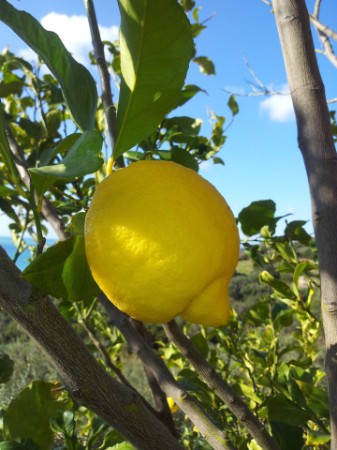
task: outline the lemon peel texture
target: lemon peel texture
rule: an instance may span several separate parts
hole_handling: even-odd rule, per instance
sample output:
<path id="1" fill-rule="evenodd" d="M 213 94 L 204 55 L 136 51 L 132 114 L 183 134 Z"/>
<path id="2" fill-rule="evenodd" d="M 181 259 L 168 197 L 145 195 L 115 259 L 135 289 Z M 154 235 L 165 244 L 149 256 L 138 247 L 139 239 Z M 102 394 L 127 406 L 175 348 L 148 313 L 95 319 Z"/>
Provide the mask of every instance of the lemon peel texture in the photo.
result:
<path id="1" fill-rule="evenodd" d="M 133 163 L 126 168 L 113 173 L 98 185 L 85 220 L 85 243 L 87 259 L 94 279 L 112 303 L 135 319 L 147 322 L 166 323 L 179 314 L 188 321 L 210 326 L 220 326 L 226 324 L 230 315 L 230 307 L 228 295 L 228 285 L 235 269 L 239 254 L 239 234 L 234 217 L 225 200 L 213 186 L 194 171 L 172 162 L 147 160 Z"/>

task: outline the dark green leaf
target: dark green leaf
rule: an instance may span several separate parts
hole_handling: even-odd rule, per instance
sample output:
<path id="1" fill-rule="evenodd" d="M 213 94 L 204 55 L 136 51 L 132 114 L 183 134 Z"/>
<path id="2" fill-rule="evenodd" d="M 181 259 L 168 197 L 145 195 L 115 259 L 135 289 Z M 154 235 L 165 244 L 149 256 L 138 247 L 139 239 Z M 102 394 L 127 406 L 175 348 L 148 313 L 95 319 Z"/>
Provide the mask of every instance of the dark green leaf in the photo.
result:
<path id="1" fill-rule="evenodd" d="M 243 209 L 239 214 L 238 219 L 241 225 L 242 230 L 247 236 L 251 236 L 258 233 L 263 226 L 268 225 L 273 231 L 275 228 L 276 220 L 274 216 L 275 215 L 276 207 L 275 203 L 271 200 L 263 200 L 259 201 L 253 202 L 247 207 Z"/>
<path id="2" fill-rule="evenodd" d="M 197 172 L 198 172 L 199 168 L 198 162 L 196 160 L 193 155 L 192 155 L 188 152 L 179 148 L 174 148 L 172 151 L 171 160 L 179 164 L 189 168 Z"/>
<path id="3" fill-rule="evenodd" d="M 39 182 L 41 185 L 42 181 L 38 178 L 43 177 L 54 177 L 58 179 L 70 179 L 83 176 L 99 169 L 103 163 L 103 159 L 99 156 L 101 151 L 103 141 L 101 133 L 95 130 L 85 131 L 76 141 L 67 154 L 62 163 L 54 165 L 30 169 L 35 187 Z"/>
<path id="4" fill-rule="evenodd" d="M 320 417 L 329 418 L 329 403 L 327 391 L 310 383 L 300 380 L 295 380 L 298 386 L 305 395 L 307 404 L 310 409 L 314 412 L 316 416 Z"/>
<path id="5" fill-rule="evenodd" d="M 191 99 L 198 93 L 201 92 L 206 93 L 206 91 L 195 85 L 185 85 L 182 91 L 181 92 L 181 98 L 179 102 L 177 103 L 177 107 L 183 105 Z"/>
<path id="6" fill-rule="evenodd" d="M 289 400 L 281 394 L 279 394 L 274 397 L 268 398 L 266 402 L 267 407 L 268 411 L 269 420 L 292 426 L 298 426 L 305 425 L 308 420 L 312 419 L 312 415 L 308 412 Z"/>
<path id="7" fill-rule="evenodd" d="M 305 442 L 303 435 L 303 431 L 302 427 L 298 426 L 293 426 L 289 424 L 280 423 L 280 422 L 273 421 L 271 423 L 272 433 L 275 438 L 279 444 L 281 449 L 288 450 L 297 450 L 302 449 Z"/>
<path id="8" fill-rule="evenodd" d="M 233 116 L 235 116 L 239 111 L 239 107 L 234 95 L 231 95 L 229 98 L 228 102 L 227 104 L 231 111 Z"/>
<path id="9" fill-rule="evenodd" d="M 194 57 L 193 61 L 198 64 L 200 70 L 203 74 L 210 75 L 215 75 L 215 66 L 212 60 L 209 58 L 205 56 Z"/>
<path id="10" fill-rule="evenodd" d="M 6 411 L 4 417 L 4 430 L 6 435 L 12 439 L 21 438 L 31 439 L 36 443 L 44 450 L 50 450 L 53 439 L 53 434 L 49 424 L 49 420 L 57 411 L 59 405 L 53 393 L 54 385 L 40 381 L 35 381 L 21 391 L 17 397 L 11 402 Z"/>
<path id="11" fill-rule="evenodd" d="M 48 249 L 43 253 L 35 258 L 23 272 L 22 275 L 24 279 L 43 292 L 51 295 L 59 299 L 76 301 L 90 299 L 98 294 L 100 291 L 93 279 L 86 259 L 84 245 L 84 237 L 78 234 L 63 241 L 59 242 Z"/>
<path id="12" fill-rule="evenodd" d="M 46 150 L 43 151 L 40 156 L 40 165 L 41 167 L 49 165 L 55 156 L 59 154 L 63 154 L 68 152 L 75 144 L 77 140 L 81 137 L 81 133 L 74 133 L 65 137 L 56 147 Z"/>
<path id="13" fill-rule="evenodd" d="M 198 332 L 200 333 L 196 333 L 191 339 L 192 342 L 199 351 L 204 358 L 207 358 L 208 352 L 208 343 L 207 341 L 202 334 L 202 333 Z"/>
<path id="14" fill-rule="evenodd" d="M 94 128 L 94 123 L 97 104 L 97 92 L 95 82 L 87 69 L 76 61 L 66 49 L 58 36 L 53 32 L 45 30 L 36 19 L 24 11 L 17 10 L 5 0 L 0 1 L 0 20 L 7 24 L 19 37 L 25 41 L 27 45 L 35 51 L 46 64 L 61 86 L 66 103 L 75 121 L 82 130 L 88 130 Z"/>
<path id="15" fill-rule="evenodd" d="M 3 384 L 7 382 L 10 378 L 13 372 L 14 368 L 14 363 L 7 354 L 0 354 L 0 384 Z"/>
<path id="16" fill-rule="evenodd" d="M 193 41 L 189 22 L 182 8 L 177 2 L 170 0 L 118 0 L 121 14 L 121 27 L 120 44 L 122 77 L 116 124 L 116 138 L 114 154 L 116 158 L 152 133 L 167 113 L 178 104 L 193 48 Z"/>
<path id="17" fill-rule="evenodd" d="M 293 221 L 287 224 L 285 231 L 285 235 L 289 237 L 290 239 L 299 241 L 301 243 L 307 246 L 309 245 L 312 240 L 312 238 L 306 231 L 303 227 L 307 222 L 308 221 L 304 221 L 298 220 L 297 221 Z"/>
<path id="18" fill-rule="evenodd" d="M 176 116 L 178 117 L 173 117 L 166 119 L 162 122 L 162 128 L 167 129 L 168 133 L 180 131 L 184 134 L 195 136 L 199 133 L 201 126 L 201 121 L 197 119 L 191 117 L 185 116 Z"/>

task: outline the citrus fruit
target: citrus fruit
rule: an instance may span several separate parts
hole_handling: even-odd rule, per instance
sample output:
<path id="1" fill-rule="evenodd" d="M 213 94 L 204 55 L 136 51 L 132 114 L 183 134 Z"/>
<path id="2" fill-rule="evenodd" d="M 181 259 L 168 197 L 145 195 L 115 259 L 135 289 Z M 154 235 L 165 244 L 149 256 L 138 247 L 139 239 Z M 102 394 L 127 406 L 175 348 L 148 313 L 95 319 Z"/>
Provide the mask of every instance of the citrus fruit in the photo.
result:
<path id="1" fill-rule="evenodd" d="M 95 281 L 114 305 L 135 319 L 147 322 L 166 323 L 178 315 L 189 321 L 209 326 L 221 326 L 228 321 L 230 313 L 228 285 L 237 264 L 239 252 L 239 238 L 235 219 L 225 200 L 213 186 L 194 171 L 173 162 L 146 160 L 133 163 L 127 167 L 114 172 L 98 185 L 86 216 L 85 225 L 85 244 L 87 259 Z"/>

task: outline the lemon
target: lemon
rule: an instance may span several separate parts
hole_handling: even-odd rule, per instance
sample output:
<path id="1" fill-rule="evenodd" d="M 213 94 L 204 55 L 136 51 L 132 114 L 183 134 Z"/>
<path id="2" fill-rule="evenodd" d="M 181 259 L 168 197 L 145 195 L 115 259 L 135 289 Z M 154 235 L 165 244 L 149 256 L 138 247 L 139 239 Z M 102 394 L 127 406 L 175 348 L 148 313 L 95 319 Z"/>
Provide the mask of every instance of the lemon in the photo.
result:
<path id="1" fill-rule="evenodd" d="M 173 162 L 146 160 L 133 163 L 126 168 L 114 172 L 98 185 L 86 216 L 85 227 L 85 243 L 87 259 L 95 281 L 113 304 L 136 320 L 155 323 L 166 323 L 179 315 L 188 321 L 214 327 L 226 324 L 230 314 L 228 285 L 237 264 L 239 253 L 239 237 L 235 219 L 225 200 L 213 186 L 194 171 Z"/>

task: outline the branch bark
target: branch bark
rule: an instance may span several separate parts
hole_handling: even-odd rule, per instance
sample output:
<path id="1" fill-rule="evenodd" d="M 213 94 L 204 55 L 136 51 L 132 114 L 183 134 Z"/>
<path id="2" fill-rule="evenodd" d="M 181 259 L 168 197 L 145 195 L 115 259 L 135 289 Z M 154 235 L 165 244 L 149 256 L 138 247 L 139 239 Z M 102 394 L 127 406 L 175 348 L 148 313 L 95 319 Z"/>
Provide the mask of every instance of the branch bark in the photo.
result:
<path id="1" fill-rule="evenodd" d="M 102 93 L 101 98 L 107 122 L 109 138 L 110 139 L 111 147 L 113 148 L 115 140 L 115 132 L 116 110 L 113 104 L 113 99 L 110 81 L 110 76 L 107 65 L 104 52 L 104 46 L 101 39 L 97 19 L 93 1 L 91 0 L 84 0 L 91 34 L 94 53 L 100 77 L 102 88 Z M 124 167 L 124 160 L 122 156 L 116 160 L 117 167 Z"/>
<path id="2" fill-rule="evenodd" d="M 33 290 L 31 286 L 20 277 L 20 272 L 0 245 L 0 305 L 37 343 L 55 367 L 71 395 L 77 402 L 93 411 L 109 424 L 117 430 L 138 449 L 149 450 L 179 450 L 183 448 L 163 424 L 146 406 L 139 395 L 134 391 L 126 387 L 108 375 L 47 297 Z"/>
<path id="3" fill-rule="evenodd" d="M 331 424 L 331 449 L 337 449 L 337 293 L 337 177 L 337 156 L 331 132 L 329 113 L 325 96 L 325 91 L 318 67 L 310 27 L 309 16 L 304 0 L 273 0 L 273 6 L 292 98 L 296 116 L 298 133 L 298 142 L 306 168 L 310 190 L 313 223 L 317 245 L 320 269 L 322 314 L 324 328 L 326 348 L 326 365 L 330 404 Z"/>
<path id="4" fill-rule="evenodd" d="M 130 318 L 119 310 L 103 295 L 100 298 L 101 302 L 108 312 L 113 322 L 124 336 L 128 343 L 132 352 L 136 354 L 144 364 L 150 368 L 157 380 L 161 388 L 168 396 L 172 397 L 179 407 L 191 420 L 197 427 L 200 432 L 211 445 L 214 450 L 235 450 L 233 444 L 226 439 L 223 432 L 212 422 L 199 404 L 180 387 L 160 357 L 154 353 L 152 348 L 144 341 L 134 327 Z"/>

